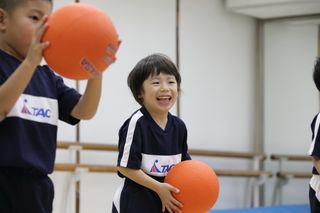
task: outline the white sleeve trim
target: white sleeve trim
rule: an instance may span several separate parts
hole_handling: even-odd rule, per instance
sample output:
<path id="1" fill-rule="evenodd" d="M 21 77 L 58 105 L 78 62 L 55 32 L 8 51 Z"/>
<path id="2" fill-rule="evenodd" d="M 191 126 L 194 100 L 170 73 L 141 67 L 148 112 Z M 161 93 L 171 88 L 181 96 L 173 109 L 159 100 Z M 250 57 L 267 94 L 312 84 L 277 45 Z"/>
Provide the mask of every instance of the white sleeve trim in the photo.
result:
<path id="1" fill-rule="evenodd" d="M 319 117 L 320 112 L 317 116 L 314 129 L 314 136 L 308 152 L 309 156 L 310 154 L 311 156 L 314 149 L 315 143 L 317 137 L 320 121 L 320 115 Z"/>
<path id="2" fill-rule="evenodd" d="M 138 120 L 143 114 L 139 111 L 133 115 L 130 121 L 126 137 L 126 141 L 124 147 L 123 154 L 120 162 L 120 166 L 125 167 L 127 167 L 128 161 L 130 155 L 130 151 L 132 143 L 135 130 L 136 124 Z"/>

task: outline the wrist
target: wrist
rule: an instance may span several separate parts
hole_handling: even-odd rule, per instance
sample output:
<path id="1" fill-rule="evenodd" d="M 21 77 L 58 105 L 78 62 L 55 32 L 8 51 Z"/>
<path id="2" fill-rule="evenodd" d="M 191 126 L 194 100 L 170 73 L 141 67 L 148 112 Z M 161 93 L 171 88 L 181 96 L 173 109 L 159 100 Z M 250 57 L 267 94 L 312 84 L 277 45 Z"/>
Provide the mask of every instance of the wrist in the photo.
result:
<path id="1" fill-rule="evenodd" d="M 97 75 L 87 80 L 90 81 L 95 81 L 93 82 L 100 81 L 101 83 L 102 79 L 102 74 L 98 74 L 100 75 Z"/>
<path id="2" fill-rule="evenodd" d="M 30 71 L 28 72 L 33 73 L 35 71 L 38 64 L 35 63 L 30 60 L 31 59 L 25 58 L 26 59 L 22 61 L 21 65 L 24 69 L 26 71 Z"/>
<path id="3" fill-rule="evenodd" d="M 153 187 L 152 185 L 152 190 L 158 194 L 159 194 L 159 192 L 161 188 L 162 183 L 157 181 L 155 181 L 153 185 L 152 183 Z"/>

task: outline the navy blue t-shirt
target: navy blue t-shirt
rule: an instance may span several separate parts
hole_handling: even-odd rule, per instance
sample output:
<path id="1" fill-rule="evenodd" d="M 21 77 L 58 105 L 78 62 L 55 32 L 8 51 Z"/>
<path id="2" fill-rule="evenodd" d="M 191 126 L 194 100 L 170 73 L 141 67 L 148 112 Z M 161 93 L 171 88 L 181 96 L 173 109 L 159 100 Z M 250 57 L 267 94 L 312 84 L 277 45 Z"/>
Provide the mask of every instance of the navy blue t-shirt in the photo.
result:
<path id="1" fill-rule="evenodd" d="M 59 119 L 73 125 L 80 121 L 69 114 L 82 96 L 77 91 L 65 85 L 62 78 L 54 74 L 48 66 L 38 66 L 26 88 L 4 120 L 0 121 L 0 167 L 4 168 L 15 168 L 32 169 L 44 174 L 50 174 L 53 170 L 56 150 L 57 126 Z M 22 63 L 18 59 L 0 50 L 0 86 L 4 83 L 17 68 Z"/>
<path id="2" fill-rule="evenodd" d="M 134 113 L 123 125 L 119 131 L 119 152 L 117 165 L 123 167 L 134 169 L 140 169 L 151 177 L 161 182 L 163 182 L 166 175 L 171 168 L 176 164 L 182 161 L 191 159 L 188 153 L 187 140 L 187 130 L 183 121 L 177 117 L 169 113 L 167 123 L 164 130 L 158 126 L 146 109 L 143 107 Z M 114 198 L 114 205 L 119 213 L 134 213 L 161 212 L 161 201 L 157 194 L 151 190 L 144 187 L 125 177 L 119 173 L 119 177 L 124 177 L 124 185 L 119 188 Z"/>

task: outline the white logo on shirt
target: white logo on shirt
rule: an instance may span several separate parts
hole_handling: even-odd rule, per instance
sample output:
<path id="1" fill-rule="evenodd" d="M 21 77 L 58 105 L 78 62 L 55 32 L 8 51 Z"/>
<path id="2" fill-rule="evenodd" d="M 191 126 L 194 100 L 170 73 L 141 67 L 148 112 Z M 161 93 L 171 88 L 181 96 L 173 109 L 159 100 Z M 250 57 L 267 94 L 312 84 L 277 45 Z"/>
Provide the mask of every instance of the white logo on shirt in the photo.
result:
<path id="1" fill-rule="evenodd" d="M 23 119 L 35 121 L 43 123 L 49 123 L 47 124 L 57 125 L 58 121 L 58 104 L 56 99 L 35 96 L 24 94 L 22 94 L 17 101 L 11 110 L 8 114 L 7 117 L 18 117 Z"/>
<path id="2" fill-rule="evenodd" d="M 163 177 L 167 175 L 167 174 L 173 166 L 180 162 L 181 162 L 181 154 L 171 155 L 156 155 L 142 154 L 142 156 L 141 169 L 146 173 L 154 176 Z"/>

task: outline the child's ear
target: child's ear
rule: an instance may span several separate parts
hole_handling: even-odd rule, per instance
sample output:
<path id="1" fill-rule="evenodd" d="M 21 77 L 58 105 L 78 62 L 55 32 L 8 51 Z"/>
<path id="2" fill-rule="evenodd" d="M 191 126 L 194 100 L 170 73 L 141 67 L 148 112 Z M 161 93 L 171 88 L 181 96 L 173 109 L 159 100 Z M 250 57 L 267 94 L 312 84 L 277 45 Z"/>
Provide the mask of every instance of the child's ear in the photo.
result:
<path id="1" fill-rule="evenodd" d="M 0 30 L 5 30 L 6 28 L 6 21 L 7 13 L 4 9 L 0 8 Z"/>

